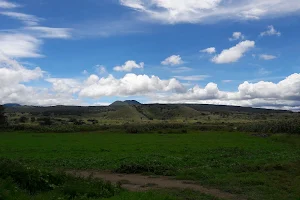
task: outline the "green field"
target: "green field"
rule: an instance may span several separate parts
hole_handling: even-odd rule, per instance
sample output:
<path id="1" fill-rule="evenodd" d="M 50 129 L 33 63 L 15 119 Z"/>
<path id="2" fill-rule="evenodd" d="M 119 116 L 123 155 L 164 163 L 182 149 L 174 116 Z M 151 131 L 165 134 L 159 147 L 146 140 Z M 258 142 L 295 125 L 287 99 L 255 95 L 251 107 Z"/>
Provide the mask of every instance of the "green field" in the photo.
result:
<path id="1" fill-rule="evenodd" d="M 274 135 L 270 137 L 264 138 L 242 133 L 210 132 L 203 132 L 187 134 L 156 134 L 88 133 L 60 134 L 40 134 L 7 132 L 0 134 L 0 157 L 18 161 L 45 169 L 88 169 L 109 170 L 127 173 L 152 174 L 174 176 L 179 179 L 194 180 L 200 184 L 210 188 L 217 188 L 228 192 L 245 196 L 249 199 L 300 199 L 300 137 L 289 135 Z M 124 193 L 124 199 L 134 199 L 135 197 L 125 197 L 132 195 L 156 195 L 152 193 Z M 151 199 L 159 199 L 157 196 Z M 149 197 L 141 198 L 136 199 L 146 199 Z"/>

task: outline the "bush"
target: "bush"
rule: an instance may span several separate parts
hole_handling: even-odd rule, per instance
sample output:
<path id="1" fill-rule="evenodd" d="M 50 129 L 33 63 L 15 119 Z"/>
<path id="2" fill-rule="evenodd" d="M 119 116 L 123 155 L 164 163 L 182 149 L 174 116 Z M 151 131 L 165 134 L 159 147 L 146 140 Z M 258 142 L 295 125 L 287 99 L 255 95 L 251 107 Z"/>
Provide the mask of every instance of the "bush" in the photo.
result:
<path id="1" fill-rule="evenodd" d="M 270 134 L 279 133 L 298 134 L 300 134 L 300 121 L 296 119 L 294 120 L 285 120 L 279 121 L 267 122 L 253 123 L 243 124 L 238 127 L 238 130 L 242 131 L 260 133 L 272 133 Z"/>
<path id="2" fill-rule="evenodd" d="M 20 123 L 26 123 L 28 120 L 28 118 L 24 116 L 21 116 L 19 120 Z"/>
<path id="3" fill-rule="evenodd" d="M 150 162 L 148 163 L 135 163 L 127 164 L 127 163 L 120 165 L 117 169 L 113 170 L 117 173 L 134 174 L 141 174 L 145 173 L 149 174 L 164 175 L 166 176 L 175 174 L 174 169 L 171 165 L 167 167 L 162 164 L 158 162 Z"/>
<path id="4" fill-rule="evenodd" d="M 60 185 L 65 181 L 66 177 L 66 176 L 59 174 L 60 175 L 55 175 L 51 173 L 44 171 L 38 170 L 27 166 L 23 166 L 22 164 L 17 162 L 13 162 L 9 160 L 3 159 L 5 160 L 0 160 L 0 178 L 5 179 L 6 179 L 10 178 L 16 182 L 19 187 L 30 192 L 32 194 L 43 191 L 47 191 L 52 190 L 59 185 Z"/>
<path id="5" fill-rule="evenodd" d="M 22 165 L 21 163 L 12 161 L 5 159 L 0 159 L 0 200 L 4 200 L 8 199 L 13 195 L 11 192 L 19 190 L 19 188 L 30 195 L 34 195 L 38 193 L 49 192 L 54 192 L 50 194 L 57 194 L 62 197 L 64 197 L 60 199 L 70 199 L 109 198 L 121 192 L 120 186 L 115 186 L 108 182 L 103 181 L 98 179 L 86 179 L 70 176 L 63 173 L 51 172 L 43 170 L 36 169 L 28 166 Z M 2 194 L 3 190 L 7 190 L 8 191 Z M 25 199 L 23 198 L 16 198 L 19 199 Z M 13 191 L 10 190 L 13 188 Z"/>

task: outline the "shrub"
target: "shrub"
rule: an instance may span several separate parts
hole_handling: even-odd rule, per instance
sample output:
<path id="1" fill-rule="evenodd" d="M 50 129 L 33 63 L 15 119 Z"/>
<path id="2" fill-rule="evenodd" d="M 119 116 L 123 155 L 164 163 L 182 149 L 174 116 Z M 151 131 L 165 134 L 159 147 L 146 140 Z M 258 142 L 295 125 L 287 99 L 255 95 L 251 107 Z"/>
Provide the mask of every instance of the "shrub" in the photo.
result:
<path id="1" fill-rule="evenodd" d="M 102 198 L 109 198 L 121 192 L 120 186 L 115 186 L 108 182 L 103 181 L 98 179 L 85 179 L 77 177 L 70 176 L 63 173 L 59 173 L 36 169 L 31 167 L 22 165 L 21 163 L 12 161 L 5 159 L 0 159 L 0 200 L 5 200 L 13 194 L 8 193 L 2 194 L 1 191 L 5 189 L 12 193 L 11 189 L 13 188 L 13 191 L 20 189 L 19 188 L 31 195 L 44 192 L 53 192 L 53 194 L 59 194 L 59 196 L 64 197 L 61 199 L 88 199 L 93 198 L 97 199 Z M 25 199 L 23 198 L 16 198 L 19 199 Z"/>
<path id="2" fill-rule="evenodd" d="M 20 123 L 26 123 L 28 120 L 28 118 L 24 116 L 21 116 L 19 120 Z"/>
<path id="3" fill-rule="evenodd" d="M 295 119 L 296 120 L 287 120 L 268 122 L 251 123 L 245 124 L 241 124 L 238 128 L 238 130 L 243 131 L 250 132 L 269 133 L 273 134 L 276 133 L 281 133 L 296 134 L 300 134 L 300 121 Z"/>

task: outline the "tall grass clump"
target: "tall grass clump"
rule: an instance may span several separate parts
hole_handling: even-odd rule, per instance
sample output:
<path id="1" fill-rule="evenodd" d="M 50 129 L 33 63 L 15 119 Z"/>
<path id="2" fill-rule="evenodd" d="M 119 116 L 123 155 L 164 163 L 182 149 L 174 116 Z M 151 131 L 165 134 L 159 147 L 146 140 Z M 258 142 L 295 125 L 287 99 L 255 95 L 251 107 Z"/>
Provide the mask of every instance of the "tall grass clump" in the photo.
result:
<path id="1" fill-rule="evenodd" d="M 63 198 L 61 199 L 78 199 L 101 198 L 109 198 L 121 192 L 120 186 L 116 186 L 102 180 L 89 178 L 90 179 L 85 179 L 68 175 L 62 172 L 51 172 L 46 170 L 42 170 L 27 166 L 17 162 L 6 159 L 0 159 L 0 189 L 4 191 L 0 192 L 0 200 L 8 195 L 6 194 L 4 189 L 11 192 L 9 188 L 14 188 L 14 190 L 22 190 L 25 194 L 32 195 L 37 195 L 43 193 L 49 193 L 57 194 Z M 14 187 L 11 185 L 15 185 Z"/>

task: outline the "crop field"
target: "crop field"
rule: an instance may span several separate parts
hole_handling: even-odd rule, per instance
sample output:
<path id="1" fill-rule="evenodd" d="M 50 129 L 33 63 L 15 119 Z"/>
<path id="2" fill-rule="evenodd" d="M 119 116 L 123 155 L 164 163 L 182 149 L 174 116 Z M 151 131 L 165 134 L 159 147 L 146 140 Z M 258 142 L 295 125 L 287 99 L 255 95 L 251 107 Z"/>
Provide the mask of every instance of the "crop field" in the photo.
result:
<path id="1" fill-rule="evenodd" d="M 288 135 L 278 134 L 267 137 L 235 132 L 199 132 L 184 134 L 135 134 L 113 133 L 54 133 L 5 132 L 0 134 L 0 159 L 8 159 L 46 170 L 86 170 L 111 171 L 116 173 L 137 174 L 156 176 L 169 176 L 184 180 L 191 180 L 207 188 L 213 188 L 237 195 L 246 199 L 258 200 L 263 199 L 300 199 L 300 137 L 296 135 Z M 155 191 L 144 192 L 122 192 L 111 199 L 217 199 L 217 198 L 187 191 L 181 192 L 171 190 Z"/>

